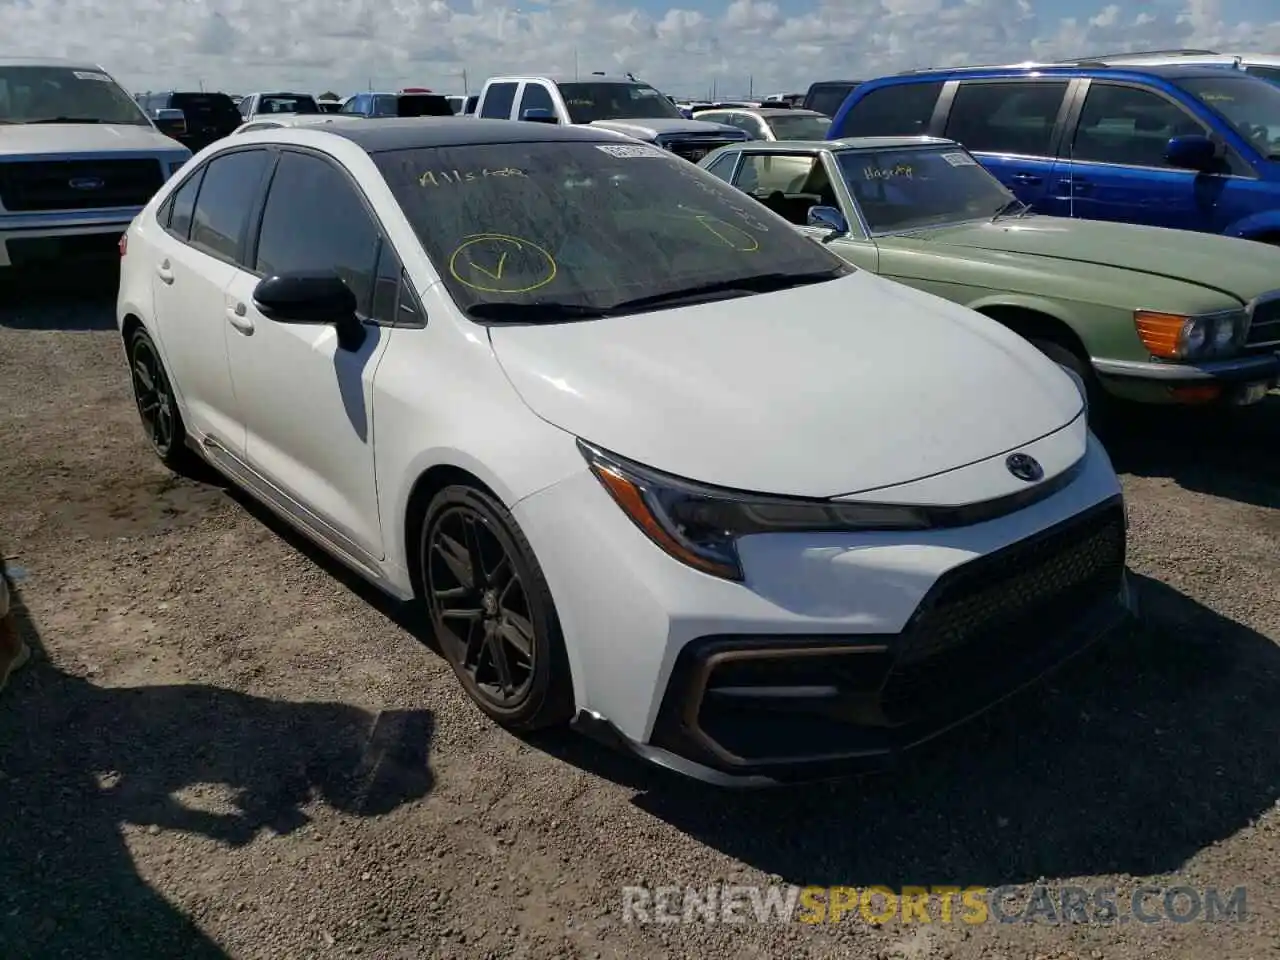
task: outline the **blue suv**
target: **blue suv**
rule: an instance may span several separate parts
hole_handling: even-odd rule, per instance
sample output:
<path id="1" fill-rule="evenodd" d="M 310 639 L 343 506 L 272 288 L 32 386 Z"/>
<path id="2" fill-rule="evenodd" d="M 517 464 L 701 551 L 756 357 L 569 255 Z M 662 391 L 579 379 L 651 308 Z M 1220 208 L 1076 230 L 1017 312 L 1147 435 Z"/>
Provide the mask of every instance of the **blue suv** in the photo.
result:
<path id="1" fill-rule="evenodd" d="M 1008 66 L 916 71 L 863 83 L 850 94 L 834 117 L 827 138 L 934 134 L 961 142 L 1020 199 L 1038 213 L 1205 231 L 1280 244 L 1280 86 L 1240 71 L 1204 66 L 1113 67 L 1087 61 L 1065 66 Z"/>

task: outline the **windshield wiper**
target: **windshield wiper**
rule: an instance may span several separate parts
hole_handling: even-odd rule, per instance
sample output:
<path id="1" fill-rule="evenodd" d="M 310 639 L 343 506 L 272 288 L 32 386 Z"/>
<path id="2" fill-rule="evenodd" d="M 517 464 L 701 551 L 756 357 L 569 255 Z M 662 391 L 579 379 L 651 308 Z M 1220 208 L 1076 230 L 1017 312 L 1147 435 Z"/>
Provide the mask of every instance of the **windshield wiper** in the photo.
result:
<path id="1" fill-rule="evenodd" d="M 559 322 L 602 318 L 610 314 L 607 309 L 588 305 L 550 301 L 532 302 L 510 302 L 495 301 L 472 304 L 464 309 L 465 314 L 476 319 L 510 323 L 528 323 Z"/>
<path id="2" fill-rule="evenodd" d="M 1021 216 L 1030 210 L 1030 205 L 1015 197 L 1009 200 L 996 210 L 992 217 L 993 222 L 1006 215 L 1012 214 L 1016 216 Z"/>
<path id="3" fill-rule="evenodd" d="M 57 123 L 78 124 L 98 124 L 102 122 L 99 118 L 81 117 L 58 116 L 56 117 L 44 118 L 26 121 L 29 124 L 53 124 Z"/>
<path id="4" fill-rule="evenodd" d="M 831 280 L 845 273 L 841 268 L 810 272 L 789 273 L 777 272 L 760 274 L 690 286 L 648 296 L 618 302 L 607 308 L 607 313 L 634 312 L 653 306 L 675 305 L 681 302 L 709 299 L 721 294 L 737 296 L 768 292 Z"/>

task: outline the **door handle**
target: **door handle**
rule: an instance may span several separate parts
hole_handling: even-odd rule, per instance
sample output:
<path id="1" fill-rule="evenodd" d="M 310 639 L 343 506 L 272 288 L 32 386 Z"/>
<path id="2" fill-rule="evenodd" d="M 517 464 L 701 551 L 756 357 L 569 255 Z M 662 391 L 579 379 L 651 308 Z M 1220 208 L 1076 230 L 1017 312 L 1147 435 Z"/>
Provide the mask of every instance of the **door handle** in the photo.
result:
<path id="1" fill-rule="evenodd" d="M 1026 185 L 1039 184 L 1042 182 L 1042 178 L 1037 175 L 1026 173 L 1018 173 L 1012 175 L 1010 179 L 1014 182 L 1020 184 L 1028 184 Z"/>
<path id="2" fill-rule="evenodd" d="M 170 262 L 167 258 L 159 264 L 156 269 L 156 273 L 160 280 L 167 284 L 172 284 L 175 278 L 170 266 Z"/>
<path id="3" fill-rule="evenodd" d="M 228 320 L 235 329 L 246 335 L 252 335 L 255 328 L 252 318 L 247 316 L 247 309 L 243 303 L 239 303 L 232 307 L 227 307 L 226 312 Z"/>

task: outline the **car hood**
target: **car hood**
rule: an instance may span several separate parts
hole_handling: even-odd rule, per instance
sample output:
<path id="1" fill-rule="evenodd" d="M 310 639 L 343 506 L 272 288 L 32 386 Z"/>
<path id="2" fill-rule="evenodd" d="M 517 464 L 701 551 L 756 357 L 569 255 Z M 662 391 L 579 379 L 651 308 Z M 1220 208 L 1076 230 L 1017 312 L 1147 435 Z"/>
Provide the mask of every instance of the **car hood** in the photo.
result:
<path id="1" fill-rule="evenodd" d="M 995 222 L 981 221 L 917 232 L 908 236 L 926 238 L 939 244 L 1108 266 L 1204 286 L 1246 301 L 1259 294 L 1280 287 L 1275 247 L 1199 232 L 1098 221 L 1044 216 L 1006 217 Z"/>
<path id="2" fill-rule="evenodd" d="M 651 140 L 659 136 L 668 136 L 674 134 L 688 134 L 705 136 L 727 134 L 731 134 L 737 139 L 742 139 L 742 132 L 738 128 L 723 124 L 689 119 L 667 118 L 636 120 L 612 120 L 594 121 L 590 125 L 607 129 L 641 139 Z"/>
<path id="3" fill-rule="evenodd" d="M 752 492 L 817 497 L 856 493 L 936 475 L 1017 448 L 1060 429 L 1078 416 L 1084 404 L 1072 379 L 1018 336 L 968 309 L 861 271 L 834 281 L 782 291 L 642 314 L 575 323 L 490 327 L 490 338 L 499 362 L 526 405 L 547 422 L 624 457 L 688 479 Z"/>
<path id="4" fill-rule="evenodd" d="M 61 154 L 98 154 L 114 152 L 151 152 L 164 151 L 185 152 L 186 148 L 148 125 L 116 124 L 0 124 L 0 156 L 15 156 Z"/>

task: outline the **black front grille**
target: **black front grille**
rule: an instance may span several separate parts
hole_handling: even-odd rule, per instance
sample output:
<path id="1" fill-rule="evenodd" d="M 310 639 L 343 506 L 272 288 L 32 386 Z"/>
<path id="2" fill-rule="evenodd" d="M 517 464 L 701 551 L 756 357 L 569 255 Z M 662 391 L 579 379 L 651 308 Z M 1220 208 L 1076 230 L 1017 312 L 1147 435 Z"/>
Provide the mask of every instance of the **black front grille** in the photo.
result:
<path id="1" fill-rule="evenodd" d="M 1255 307 L 1246 343 L 1250 347 L 1259 347 L 1280 345 L 1280 298 L 1261 302 Z"/>
<path id="2" fill-rule="evenodd" d="M 163 170 L 158 159 L 111 159 L 104 160 L 15 161 L 0 163 L 0 206 L 11 212 L 25 212 L 143 206 L 164 183 Z"/>
<path id="3" fill-rule="evenodd" d="M 679 140 L 669 141 L 667 145 L 671 152 L 691 162 L 697 163 L 712 151 L 735 141 L 724 139 L 700 139 L 696 140 Z"/>

